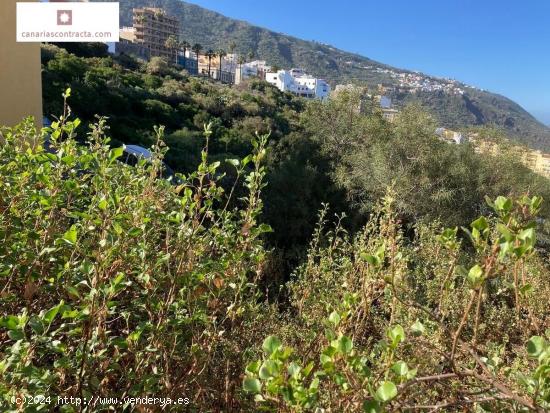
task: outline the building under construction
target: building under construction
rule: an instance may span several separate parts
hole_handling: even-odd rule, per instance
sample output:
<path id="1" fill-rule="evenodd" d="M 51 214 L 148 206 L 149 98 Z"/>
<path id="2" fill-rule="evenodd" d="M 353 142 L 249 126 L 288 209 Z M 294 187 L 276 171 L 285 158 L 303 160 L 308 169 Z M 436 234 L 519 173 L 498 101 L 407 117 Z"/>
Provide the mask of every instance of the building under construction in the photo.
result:
<path id="1" fill-rule="evenodd" d="M 179 30 L 179 21 L 174 17 L 167 15 L 165 11 L 159 8 L 133 8 L 133 26 L 135 30 L 134 35 L 135 37 L 134 42 L 143 46 L 148 51 L 149 57 L 159 56 L 171 59 L 175 59 L 176 51 L 167 48 L 165 44 L 167 39 L 171 36 L 178 38 Z"/>

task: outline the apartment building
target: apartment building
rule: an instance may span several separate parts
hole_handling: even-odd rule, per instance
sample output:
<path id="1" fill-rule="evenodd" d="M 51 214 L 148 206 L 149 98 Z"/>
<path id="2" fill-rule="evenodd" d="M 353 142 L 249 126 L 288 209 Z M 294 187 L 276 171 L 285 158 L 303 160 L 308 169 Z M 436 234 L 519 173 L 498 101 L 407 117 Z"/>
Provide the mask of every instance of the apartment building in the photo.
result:
<path id="1" fill-rule="evenodd" d="M 534 150 L 524 149 L 520 154 L 521 160 L 526 166 L 535 172 L 550 178 L 550 154 L 544 153 L 538 150 Z"/>
<path id="2" fill-rule="evenodd" d="M 491 140 L 482 140 L 477 133 L 469 134 L 468 141 L 475 146 L 473 147 L 477 153 L 481 153 L 493 155 L 498 155 L 504 153 L 510 154 L 532 171 L 548 178 L 550 178 L 550 154 L 537 150 L 533 150 L 523 146 L 506 144 L 501 147 L 498 143 Z"/>
<path id="3" fill-rule="evenodd" d="M 40 43 L 16 43 L 16 2 L 22 0 L 0 0 L 0 121 L 0 125 L 12 126 L 20 122 L 25 117 L 30 115 L 34 116 L 35 122 L 38 127 L 42 126 L 42 95 L 40 49 Z"/>
<path id="4" fill-rule="evenodd" d="M 318 79 L 308 74 L 302 69 L 291 69 L 290 71 L 280 70 L 277 72 L 271 72 L 266 74 L 266 81 L 274 85 L 280 90 L 284 92 L 287 91 L 301 97 L 309 98 L 326 99 L 330 94 L 330 85 L 322 79 Z"/>
<path id="5" fill-rule="evenodd" d="M 133 43 L 140 44 L 148 51 L 149 57 L 159 56 L 174 60 L 176 59 L 176 51 L 168 49 L 165 45 L 167 39 L 171 36 L 179 37 L 179 22 L 177 18 L 168 15 L 163 9 L 157 8 L 143 7 L 145 8 L 133 8 L 133 33 L 128 32 L 129 37 L 131 35 L 133 39 Z"/>

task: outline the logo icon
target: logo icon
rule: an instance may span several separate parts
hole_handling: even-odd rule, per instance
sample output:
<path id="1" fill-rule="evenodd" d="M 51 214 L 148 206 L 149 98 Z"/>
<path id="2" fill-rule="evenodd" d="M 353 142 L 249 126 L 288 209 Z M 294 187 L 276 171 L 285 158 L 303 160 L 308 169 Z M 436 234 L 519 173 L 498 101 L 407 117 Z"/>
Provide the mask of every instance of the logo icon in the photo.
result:
<path id="1" fill-rule="evenodd" d="M 72 10 L 57 10 L 57 25 L 65 26 L 69 26 L 72 25 Z"/>

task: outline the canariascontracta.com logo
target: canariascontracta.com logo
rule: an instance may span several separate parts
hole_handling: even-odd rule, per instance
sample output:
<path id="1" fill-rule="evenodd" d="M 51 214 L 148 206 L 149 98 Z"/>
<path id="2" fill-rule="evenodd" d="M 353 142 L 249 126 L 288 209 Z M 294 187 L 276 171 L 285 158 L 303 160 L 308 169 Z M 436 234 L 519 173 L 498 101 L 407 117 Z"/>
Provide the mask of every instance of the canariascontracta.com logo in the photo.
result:
<path id="1" fill-rule="evenodd" d="M 26 3 L 17 3 L 17 42 L 44 42 L 51 41 L 76 42 L 88 42 L 92 41 L 111 42 L 119 41 L 119 2 L 95 3 Z"/>
<path id="2" fill-rule="evenodd" d="M 57 25 L 62 26 L 68 26 L 72 25 L 72 10 L 57 10 Z"/>

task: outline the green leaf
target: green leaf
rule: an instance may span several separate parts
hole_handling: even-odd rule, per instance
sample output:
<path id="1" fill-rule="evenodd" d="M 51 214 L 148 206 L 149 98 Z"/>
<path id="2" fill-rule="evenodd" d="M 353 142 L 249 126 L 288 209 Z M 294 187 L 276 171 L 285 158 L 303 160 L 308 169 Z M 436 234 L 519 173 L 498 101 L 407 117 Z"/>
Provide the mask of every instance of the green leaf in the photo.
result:
<path id="1" fill-rule="evenodd" d="M 414 336 L 420 336 L 424 334 L 425 332 L 425 326 L 418 320 L 416 320 L 411 327 L 411 332 L 412 332 Z"/>
<path id="2" fill-rule="evenodd" d="M 392 365 L 391 370 L 396 374 L 399 376 L 404 376 L 408 373 L 409 369 L 405 361 L 399 361 Z"/>
<path id="3" fill-rule="evenodd" d="M 360 257 L 369 264 L 375 267 L 379 265 L 380 261 L 378 258 L 378 257 L 364 253 L 362 253 L 361 252 Z"/>
<path id="4" fill-rule="evenodd" d="M 24 335 L 22 330 L 10 330 L 8 333 L 8 337 L 15 341 L 21 340 L 24 339 Z"/>
<path id="5" fill-rule="evenodd" d="M 481 283 L 483 279 L 483 272 L 482 268 L 478 265 L 477 264 L 471 268 L 468 273 L 467 277 L 468 281 L 470 284 L 471 288 L 477 288 Z"/>
<path id="6" fill-rule="evenodd" d="M 113 161 L 117 159 L 123 155 L 124 151 L 124 147 L 117 147 L 119 148 L 115 148 L 109 151 L 109 158 L 112 162 Z"/>
<path id="7" fill-rule="evenodd" d="M 525 296 L 533 292 L 534 290 L 533 286 L 530 284 L 525 284 L 519 288 L 521 289 L 519 290 L 522 296 Z"/>
<path id="8" fill-rule="evenodd" d="M 34 316 L 29 319 L 29 324 L 32 330 L 37 334 L 42 334 L 44 331 L 44 326 L 42 322 L 39 317 Z"/>
<path id="9" fill-rule="evenodd" d="M 544 350 L 546 345 L 545 340 L 543 337 L 539 336 L 532 336 L 528 341 L 526 347 L 527 347 L 527 351 L 530 356 L 534 358 L 538 357 Z"/>
<path id="10" fill-rule="evenodd" d="M 320 381 L 318 377 L 315 377 L 311 382 L 310 386 L 309 387 L 310 390 L 317 391 L 319 386 Z"/>
<path id="11" fill-rule="evenodd" d="M 301 370 L 301 368 L 297 363 L 293 362 L 291 362 L 287 369 L 288 373 L 291 377 L 297 378 Z"/>
<path id="12" fill-rule="evenodd" d="M 315 365 L 316 364 L 312 361 L 304 368 L 303 373 L 304 377 L 310 376 L 309 375 L 313 369 Z"/>
<path id="13" fill-rule="evenodd" d="M 485 217 L 483 215 L 476 220 L 471 223 L 471 227 L 478 230 L 481 233 L 488 228 L 488 223 Z"/>
<path id="14" fill-rule="evenodd" d="M 341 319 L 340 315 L 335 311 L 333 311 L 329 316 L 329 321 L 335 326 L 336 326 L 340 323 Z"/>
<path id="15" fill-rule="evenodd" d="M 259 380 L 254 378 L 248 377 L 246 377 L 243 382 L 243 388 L 246 392 L 254 394 L 259 394 L 261 391 L 261 384 Z"/>
<path id="16" fill-rule="evenodd" d="M 496 212 L 502 212 L 506 213 L 510 211 L 512 207 L 512 201 L 506 197 L 500 196 L 495 200 L 494 204 L 494 208 Z"/>
<path id="17" fill-rule="evenodd" d="M 241 162 L 242 166 L 245 166 L 253 160 L 253 155 L 248 155 L 244 158 L 243 158 Z"/>
<path id="18" fill-rule="evenodd" d="M 265 352 L 268 356 L 272 355 L 275 351 L 279 349 L 281 345 L 281 342 L 277 337 L 273 336 L 268 336 L 264 341 L 262 347 Z"/>
<path id="19" fill-rule="evenodd" d="M 106 199 L 104 198 L 100 200 L 98 204 L 98 208 L 104 211 L 107 209 L 108 203 Z"/>
<path id="20" fill-rule="evenodd" d="M 389 330 L 388 333 L 388 337 L 391 341 L 394 347 L 405 340 L 405 333 L 403 327 L 400 325 L 396 325 L 396 326 Z"/>
<path id="21" fill-rule="evenodd" d="M 265 360 L 259 370 L 259 377 L 264 380 L 269 379 L 267 378 L 278 376 L 279 374 L 279 367 L 276 361 L 275 360 L 271 360 L 267 359 L 269 360 Z"/>
<path id="22" fill-rule="evenodd" d="M 273 232 L 273 230 L 271 226 L 267 224 L 263 223 L 259 225 L 258 229 L 260 233 L 269 233 Z"/>
<path id="23" fill-rule="evenodd" d="M 503 223 L 498 223 L 496 226 L 497 231 L 501 234 L 506 241 L 510 241 L 513 239 L 513 235 L 509 228 L 502 224 Z"/>
<path id="24" fill-rule="evenodd" d="M 64 305 L 64 301 L 62 300 L 58 305 L 54 307 L 49 310 L 44 314 L 43 319 L 45 323 L 50 324 L 54 319 L 63 305 Z"/>
<path id="25" fill-rule="evenodd" d="M 14 330 L 18 328 L 19 322 L 19 318 L 13 315 L 9 315 L 4 317 L 0 318 L 0 326 L 2 326 L 8 329 L 9 330 Z"/>
<path id="26" fill-rule="evenodd" d="M 245 372 L 252 374 L 257 374 L 259 370 L 260 364 L 260 362 L 259 361 L 255 361 L 250 363 L 246 366 Z"/>
<path id="27" fill-rule="evenodd" d="M 353 348 L 353 343 L 351 339 L 349 337 L 345 336 L 341 336 L 337 339 L 331 342 L 331 346 L 335 348 L 339 353 L 343 354 L 347 354 L 351 352 Z"/>
<path id="28" fill-rule="evenodd" d="M 383 402 L 386 402 L 392 400 L 397 394 L 397 388 L 393 382 L 389 381 L 385 381 L 380 385 L 376 391 L 376 395 L 377 399 Z"/>
<path id="29" fill-rule="evenodd" d="M 77 241 L 77 237 L 78 233 L 76 225 L 72 225 L 68 231 L 64 233 L 63 238 L 63 240 L 69 244 L 70 245 L 75 245 Z"/>

